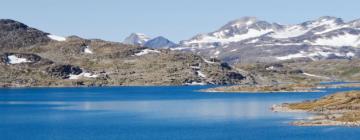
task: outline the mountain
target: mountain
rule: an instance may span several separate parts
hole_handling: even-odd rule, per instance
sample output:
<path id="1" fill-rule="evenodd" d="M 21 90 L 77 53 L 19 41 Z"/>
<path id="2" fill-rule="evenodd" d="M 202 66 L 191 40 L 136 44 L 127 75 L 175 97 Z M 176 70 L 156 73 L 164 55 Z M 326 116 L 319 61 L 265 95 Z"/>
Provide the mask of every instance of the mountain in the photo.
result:
<path id="1" fill-rule="evenodd" d="M 245 17 L 228 23 L 216 31 L 205 34 L 197 35 L 188 40 L 181 41 L 179 46 L 173 50 L 191 51 L 204 56 L 218 58 L 230 62 L 270 62 L 294 59 L 323 60 L 321 59 L 350 59 L 360 56 L 359 50 L 360 46 L 360 23 L 358 19 L 350 22 L 345 22 L 340 18 L 325 16 L 314 20 L 292 25 L 283 25 L 260 20 L 254 17 Z"/>
<path id="2" fill-rule="evenodd" d="M 209 60 L 196 54 L 173 51 L 166 49 L 154 49 L 141 46 L 106 41 L 98 39 L 85 39 L 75 36 L 63 37 L 52 35 L 34 28 L 29 27 L 22 23 L 11 20 L 0 20 L 0 45 L 0 79 L 0 87 L 22 87 L 47 86 L 52 87 L 75 86 L 109 86 L 132 85 L 194 85 L 213 84 L 217 85 L 230 84 L 236 84 L 252 82 L 246 75 L 241 73 L 226 63 L 221 62 L 213 59 Z"/>
<path id="3" fill-rule="evenodd" d="M 150 37 L 146 36 L 145 34 L 139 33 L 132 33 L 131 35 L 126 38 L 125 39 L 123 42 L 123 43 L 132 45 L 143 46 L 149 39 L 150 41 Z"/>
<path id="4" fill-rule="evenodd" d="M 145 47 L 154 48 L 171 48 L 176 47 L 177 44 L 174 43 L 166 38 L 165 38 L 161 36 L 154 38 L 148 41 L 144 44 Z"/>
<path id="5" fill-rule="evenodd" d="M 123 41 L 123 43 L 132 45 L 143 46 L 156 49 L 159 49 L 164 48 L 162 49 L 168 48 L 172 48 L 177 46 L 178 45 L 168 39 L 162 36 L 157 37 L 155 38 L 151 38 L 145 35 L 146 34 L 137 33 L 133 33 Z"/>

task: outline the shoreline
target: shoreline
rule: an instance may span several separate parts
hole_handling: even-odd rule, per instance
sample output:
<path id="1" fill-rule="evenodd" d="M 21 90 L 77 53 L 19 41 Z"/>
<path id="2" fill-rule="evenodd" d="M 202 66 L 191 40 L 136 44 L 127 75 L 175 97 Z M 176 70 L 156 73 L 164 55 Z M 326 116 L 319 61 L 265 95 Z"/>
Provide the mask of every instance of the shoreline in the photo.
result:
<path id="1" fill-rule="evenodd" d="M 15 88 L 13 89 L 20 88 L 90 88 L 95 87 L 93 88 L 100 87 L 152 87 L 163 86 L 170 87 L 175 86 L 173 87 L 182 86 L 215 86 L 205 89 L 198 90 L 201 92 L 218 93 L 292 93 L 313 92 L 323 92 L 325 91 L 321 89 L 332 88 L 360 88 L 360 82 L 356 82 L 350 81 L 349 82 L 345 82 L 341 84 L 333 84 L 325 85 L 319 84 L 321 85 L 315 83 L 313 88 L 309 89 L 286 90 L 281 90 L 275 91 L 277 90 L 269 91 L 260 91 L 262 90 L 255 91 L 247 90 L 239 91 L 241 90 L 235 91 L 225 91 L 227 90 L 222 91 L 218 90 L 213 90 L 215 89 L 232 87 L 233 86 L 245 86 L 243 85 L 228 85 L 230 86 L 222 85 L 214 85 L 210 84 L 206 85 L 190 85 L 186 84 L 180 85 L 168 85 L 164 84 L 164 85 L 160 84 L 138 85 L 66 85 L 60 86 L 62 85 L 56 86 L 42 86 L 16 85 L 5 85 L 7 84 L 0 85 L 0 89 L 10 89 Z M 273 86 L 275 87 L 277 85 L 270 85 L 268 86 Z M 258 86 L 260 85 L 256 85 L 254 86 Z M 244 85 L 247 86 L 249 85 Z"/>
<path id="2" fill-rule="evenodd" d="M 325 87 L 315 83 L 312 84 L 280 84 L 260 85 L 262 84 L 256 85 L 241 85 L 227 86 L 223 86 L 212 88 L 205 89 L 201 90 L 202 92 L 217 93 L 297 93 L 310 92 L 308 93 L 315 92 L 324 92 Z"/>
<path id="3" fill-rule="evenodd" d="M 207 90 L 200 90 L 201 92 L 216 93 L 244 93 L 242 94 L 250 93 L 248 94 L 252 93 L 251 94 L 257 93 L 261 94 L 274 93 L 302 93 L 307 92 L 305 93 L 320 92 L 325 92 L 322 90 L 305 90 L 289 91 L 223 91 Z"/>
<path id="4" fill-rule="evenodd" d="M 315 92 L 325 92 L 325 89 L 349 88 L 360 88 L 360 82 L 356 82 L 350 81 L 352 82 L 346 82 L 339 84 L 326 84 L 326 85 L 318 83 L 308 84 L 283 84 L 263 85 L 239 85 L 227 86 L 223 86 L 212 88 L 204 89 L 200 90 L 201 92 L 218 93 L 295 93 L 310 92 L 308 93 Z"/>
<path id="5" fill-rule="evenodd" d="M 351 91 L 347 92 L 342 92 L 331 95 L 326 96 L 316 100 L 311 101 L 307 101 L 299 103 L 287 103 L 272 105 L 271 110 L 273 112 L 299 113 L 306 113 L 310 115 L 310 117 L 300 120 L 294 121 L 289 123 L 290 125 L 299 126 L 339 126 L 356 127 L 360 127 L 360 119 L 359 112 L 357 108 L 357 100 L 360 95 L 360 91 Z"/>
<path id="6" fill-rule="evenodd" d="M 86 86 L 87 85 L 83 86 L 0 86 L 0 89 L 12 89 L 29 88 L 98 88 L 115 87 L 196 87 L 203 86 L 201 87 L 212 86 L 223 86 L 221 85 L 189 85 L 186 84 L 182 85 L 100 85 L 90 86 L 92 85 Z"/>

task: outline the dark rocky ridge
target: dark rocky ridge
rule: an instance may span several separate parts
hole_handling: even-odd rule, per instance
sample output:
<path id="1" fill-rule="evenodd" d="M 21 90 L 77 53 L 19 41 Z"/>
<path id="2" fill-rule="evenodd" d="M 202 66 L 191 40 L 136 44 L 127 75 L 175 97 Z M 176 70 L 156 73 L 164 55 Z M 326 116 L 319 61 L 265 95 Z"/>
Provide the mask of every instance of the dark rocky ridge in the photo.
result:
<path id="1" fill-rule="evenodd" d="M 13 20 L 7 19 L 0 19 L 0 50 L 9 50 L 18 48 L 23 47 L 28 47 L 38 43 L 45 43 L 50 41 L 51 40 L 47 37 L 48 33 L 43 32 L 39 30 L 29 27 L 26 25 L 22 23 Z"/>

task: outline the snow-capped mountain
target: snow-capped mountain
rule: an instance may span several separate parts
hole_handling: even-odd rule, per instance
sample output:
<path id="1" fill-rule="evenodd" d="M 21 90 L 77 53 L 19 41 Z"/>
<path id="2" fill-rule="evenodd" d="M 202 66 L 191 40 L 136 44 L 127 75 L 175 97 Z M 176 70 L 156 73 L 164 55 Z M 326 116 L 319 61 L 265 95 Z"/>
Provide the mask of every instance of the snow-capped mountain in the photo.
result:
<path id="1" fill-rule="evenodd" d="M 146 36 L 145 34 L 139 33 L 132 33 L 131 35 L 126 38 L 125 39 L 123 42 L 123 43 L 133 45 L 141 46 L 145 44 L 149 39 L 150 41 L 150 37 Z"/>
<path id="2" fill-rule="evenodd" d="M 145 47 L 154 48 L 171 48 L 176 47 L 177 44 L 176 44 L 169 40 L 161 36 L 157 37 L 148 41 L 144 44 Z"/>
<path id="3" fill-rule="evenodd" d="M 345 22 L 339 18 L 326 16 L 315 20 L 305 22 L 300 24 L 290 25 L 283 25 L 275 23 L 271 23 L 260 20 L 254 17 L 246 17 L 232 21 L 222 27 L 218 30 L 210 33 L 198 35 L 188 40 L 181 41 L 180 46 L 174 50 L 188 50 L 211 57 L 217 57 L 224 60 L 231 61 L 255 61 L 275 61 L 299 58 L 303 58 L 315 60 L 320 59 L 345 58 L 349 59 L 350 58 L 360 56 L 358 49 L 360 48 L 360 20 L 356 20 L 349 22 Z"/>
<path id="4" fill-rule="evenodd" d="M 162 36 L 156 37 L 157 38 L 152 38 L 144 34 L 140 33 L 133 33 L 123 41 L 123 43 L 133 45 L 141 46 L 158 49 L 163 48 L 170 48 L 175 47 L 178 45 L 168 39 Z"/>

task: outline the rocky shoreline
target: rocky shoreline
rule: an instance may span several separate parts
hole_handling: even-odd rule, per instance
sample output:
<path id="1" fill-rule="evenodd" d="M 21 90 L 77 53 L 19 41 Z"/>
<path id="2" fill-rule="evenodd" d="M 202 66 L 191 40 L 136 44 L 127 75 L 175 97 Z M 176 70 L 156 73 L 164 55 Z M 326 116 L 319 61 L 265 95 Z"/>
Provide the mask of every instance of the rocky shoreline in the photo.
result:
<path id="1" fill-rule="evenodd" d="M 326 96 L 320 99 L 311 101 L 307 101 L 299 103 L 286 103 L 279 105 L 273 105 L 270 109 L 274 112 L 304 112 L 312 114 L 313 116 L 308 118 L 304 120 L 295 121 L 290 123 L 291 125 L 302 126 L 339 126 L 360 127 L 360 113 L 359 108 L 360 102 L 360 91 L 351 91 L 349 92 L 345 92 L 337 93 L 332 95 Z"/>
<path id="2" fill-rule="evenodd" d="M 202 90 L 200 91 L 207 92 L 217 92 L 236 93 L 272 93 L 291 92 L 297 93 L 302 92 L 321 92 L 320 88 L 321 89 L 325 87 L 318 86 L 317 84 L 281 84 L 265 85 L 257 84 L 255 85 L 242 85 L 226 86 L 213 88 Z"/>

